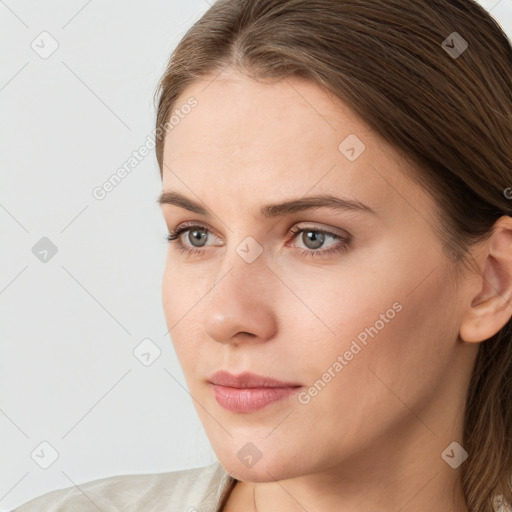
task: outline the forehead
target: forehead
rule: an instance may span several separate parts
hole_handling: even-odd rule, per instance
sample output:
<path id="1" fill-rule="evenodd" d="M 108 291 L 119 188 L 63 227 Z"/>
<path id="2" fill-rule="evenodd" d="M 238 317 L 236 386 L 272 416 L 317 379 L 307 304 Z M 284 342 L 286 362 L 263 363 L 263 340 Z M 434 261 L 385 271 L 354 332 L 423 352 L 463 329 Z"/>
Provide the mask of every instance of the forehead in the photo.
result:
<path id="1" fill-rule="evenodd" d="M 289 78 L 277 81 L 257 81 L 246 75 L 230 70 L 218 76 L 208 77 L 191 84 L 176 101 L 175 109 L 192 97 L 196 98 L 197 106 L 170 131 L 166 139 L 164 156 L 178 156 L 183 153 L 234 154 L 248 156 L 265 148 L 265 154 L 260 154 L 260 159 L 269 154 L 274 156 L 295 155 L 297 160 L 313 151 L 336 150 L 341 138 L 356 131 L 360 138 L 368 139 L 369 131 L 342 102 L 330 98 L 327 93 L 311 82 L 296 78 Z"/>
<path id="2" fill-rule="evenodd" d="M 175 111 L 193 97 L 198 104 L 179 120 L 167 134 L 164 149 L 163 189 L 172 188 L 190 196 L 190 190 L 206 201 L 207 196 L 214 204 L 219 202 L 212 196 L 220 190 L 226 195 L 243 198 L 240 203 L 249 200 L 256 205 L 280 200 L 285 196 L 303 196 L 309 192 L 322 193 L 338 192 L 344 196 L 355 197 L 377 210 L 382 210 L 392 188 L 398 195 L 425 196 L 417 185 L 406 180 L 399 170 L 400 156 L 346 105 L 313 83 L 299 78 L 289 78 L 277 81 L 257 81 L 233 70 L 217 76 L 212 76 L 192 83 L 182 94 L 174 106 Z M 346 152 L 355 147 L 355 158 Z"/>

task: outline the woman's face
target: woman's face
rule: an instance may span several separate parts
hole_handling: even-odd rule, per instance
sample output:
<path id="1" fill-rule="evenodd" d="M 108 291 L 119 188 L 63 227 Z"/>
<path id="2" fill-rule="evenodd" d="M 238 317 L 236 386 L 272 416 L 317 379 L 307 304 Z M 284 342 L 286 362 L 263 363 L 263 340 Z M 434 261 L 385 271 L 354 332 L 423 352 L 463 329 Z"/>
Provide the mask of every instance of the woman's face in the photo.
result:
<path id="1" fill-rule="evenodd" d="M 191 227 L 179 237 L 186 251 L 178 250 L 178 240 L 170 242 L 162 286 L 163 305 L 169 332 L 199 416 L 220 462 L 239 479 L 254 482 L 276 480 L 347 467 L 354 471 L 354 461 L 394 456 L 406 446 L 429 450 L 427 457 L 440 461 L 441 452 L 455 437 L 467 383 L 477 344 L 462 343 L 458 335 L 466 301 L 459 287 L 450 286 L 449 262 L 434 231 L 434 203 L 420 187 L 402 175 L 396 153 L 341 102 L 334 103 L 319 87 L 298 78 L 263 84 L 233 71 L 191 84 L 174 106 L 177 110 L 193 96 L 195 107 L 185 109 L 165 138 L 163 191 L 180 194 L 205 210 L 195 212 L 168 196 L 162 207 L 168 229 Z M 255 403 L 264 391 L 243 391 L 211 386 L 210 377 L 220 369 L 235 375 L 249 372 L 300 386 L 259 408 Z M 307 207 L 309 197 L 332 196 L 337 199 L 317 208 L 276 207 L 291 202 Z M 343 207 L 342 200 L 356 202 L 359 206 Z"/>

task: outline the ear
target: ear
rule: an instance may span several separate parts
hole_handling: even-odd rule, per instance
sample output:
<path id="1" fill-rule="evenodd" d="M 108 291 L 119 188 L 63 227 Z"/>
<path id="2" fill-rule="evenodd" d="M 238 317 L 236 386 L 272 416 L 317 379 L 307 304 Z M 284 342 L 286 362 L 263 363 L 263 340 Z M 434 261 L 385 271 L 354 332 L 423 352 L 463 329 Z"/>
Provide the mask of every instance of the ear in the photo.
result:
<path id="1" fill-rule="evenodd" d="M 470 304 L 464 315 L 460 330 L 460 336 L 463 341 L 470 342 L 480 342 L 488 339 L 498 332 L 512 317 L 512 216 L 501 216 L 494 225 L 492 235 L 479 249 L 479 271 L 480 275 L 476 281 L 478 292 L 469 297 Z"/>

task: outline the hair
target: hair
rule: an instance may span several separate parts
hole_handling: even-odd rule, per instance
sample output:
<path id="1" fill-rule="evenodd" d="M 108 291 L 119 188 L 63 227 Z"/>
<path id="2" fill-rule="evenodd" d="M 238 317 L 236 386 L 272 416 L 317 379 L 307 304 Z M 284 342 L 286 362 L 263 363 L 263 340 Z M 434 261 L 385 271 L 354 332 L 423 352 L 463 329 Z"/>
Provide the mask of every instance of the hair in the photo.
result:
<path id="1" fill-rule="evenodd" d="M 457 274 L 459 263 L 467 264 L 470 258 L 468 248 L 491 237 L 497 218 L 512 214 L 512 52 L 511 43 L 497 21 L 473 0 L 217 0 L 186 33 L 173 52 L 155 93 L 159 96 L 156 121 L 157 133 L 155 149 L 161 176 L 163 171 L 164 127 L 167 133 L 172 110 L 187 86 L 230 67 L 244 71 L 255 79 L 284 79 L 288 77 L 301 77 L 317 85 L 346 104 L 370 127 L 391 144 L 411 167 L 403 169 L 435 199 L 437 220 L 436 231 Z M 470 512 L 493 512 L 496 498 L 511 504 L 512 438 L 512 318 L 492 337 L 480 344 L 469 384 L 464 415 L 463 446 L 470 456 L 461 467 L 462 488 Z M 469 45 L 460 55 L 448 53 L 451 46 L 463 50 L 454 31 Z"/>

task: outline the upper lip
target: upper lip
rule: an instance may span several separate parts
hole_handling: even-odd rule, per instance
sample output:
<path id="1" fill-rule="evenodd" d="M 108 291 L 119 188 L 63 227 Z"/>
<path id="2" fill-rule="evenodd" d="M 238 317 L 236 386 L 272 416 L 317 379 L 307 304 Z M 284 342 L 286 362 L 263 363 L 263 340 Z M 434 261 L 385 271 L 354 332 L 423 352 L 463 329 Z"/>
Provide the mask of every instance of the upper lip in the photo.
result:
<path id="1" fill-rule="evenodd" d="M 244 372 L 238 375 L 234 375 L 226 371 L 222 370 L 213 373 L 209 378 L 209 382 L 214 384 L 236 388 L 247 388 L 270 387 L 278 388 L 287 387 L 295 387 L 302 385 L 294 382 L 284 382 L 268 377 L 259 375 L 249 372 Z"/>

